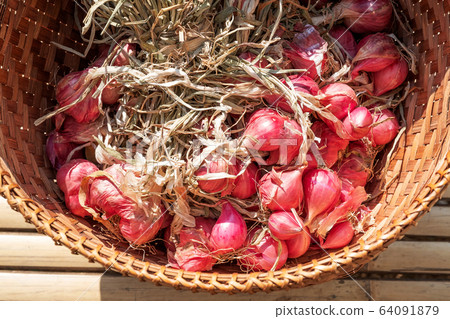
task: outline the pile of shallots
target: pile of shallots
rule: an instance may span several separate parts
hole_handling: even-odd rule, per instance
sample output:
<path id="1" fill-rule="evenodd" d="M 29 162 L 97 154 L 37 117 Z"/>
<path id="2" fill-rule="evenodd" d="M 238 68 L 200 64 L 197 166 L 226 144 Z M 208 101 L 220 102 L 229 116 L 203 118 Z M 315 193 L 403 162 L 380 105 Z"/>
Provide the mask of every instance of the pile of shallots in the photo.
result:
<path id="1" fill-rule="evenodd" d="M 296 23 L 291 30 L 278 30 L 276 34 L 282 38 L 285 31 L 293 34 L 290 41 L 283 41 L 281 46 L 260 56 L 253 50 L 240 52 L 240 63 L 267 74 L 276 69 L 273 63 L 278 57 L 270 55 L 280 48 L 286 74 L 273 72 L 290 97 L 278 89 L 268 89 L 252 113 L 243 115 L 245 126 L 240 129 L 231 129 L 238 116 L 229 114 L 217 125 L 212 125 L 218 114 L 204 116 L 197 127 L 205 132 L 203 139 L 214 141 L 216 128 L 231 133 L 223 136 L 234 143 L 237 153 L 222 152 L 206 147 L 201 150 L 203 157 L 190 179 L 184 178 L 186 189 L 210 199 L 207 206 L 209 214 L 192 216 L 193 224 L 173 227 L 172 202 L 163 185 L 137 190 L 129 185 L 142 185 L 147 176 L 123 159 L 107 162 L 98 159 L 103 156 L 98 150 L 92 155 L 92 145 L 98 146 L 96 137 L 106 128 L 104 104 L 111 110 L 117 109 L 123 89 L 112 77 L 105 76 L 102 81 L 93 81 L 88 73 L 106 66 L 127 66 L 144 49 L 132 44 L 107 50 L 88 69 L 66 75 L 57 85 L 56 94 L 58 115 L 54 116 L 56 129 L 48 135 L 46 150 L 51 163 L 57 171 L 57 184 L 64 193 L 66 206 L 74 215 L 94 219 L 102 223 L 110 233 L 134 246 L 141 246 L 162 241 L 167 251 L 168 265 L 190 271 L 209 271 L 218 263 L 232 262 L 249 271 L 267 271 L 281 269 L 289 258 L 297 258 L 312 250 L 338 249 L 349 245 L 357 233 L 370 224 L 371 210 L 363 204 L 371 197 L 364 188 L 373 175 L 375 156 L 385 145 L 394 141 L 399 132 L 400 125 L 386 95 L 401 87 L 410 69 L 401 47 L 385 32 L 393 23 L 393 9 L 390 0 L 343 0 L 337 3 L 328 1 L 301 1 L 324 15 L 316 15 L 310 24 Z M 333 46 L 350 66 L 347 76 L 325 77 L 335 56 L 329 53 Z M 231 85 L 237 81 L 254 82 L 254 86 L 268 87 L 263 80 L 250 76 L 246 78 L 223 80 Z M 320 26 L 335 23 L 328 32 L 319 32 Z M 186 196 L 171 185 L 177 199 Z M 253 204 L 242 208 L 239 203 Z"/>

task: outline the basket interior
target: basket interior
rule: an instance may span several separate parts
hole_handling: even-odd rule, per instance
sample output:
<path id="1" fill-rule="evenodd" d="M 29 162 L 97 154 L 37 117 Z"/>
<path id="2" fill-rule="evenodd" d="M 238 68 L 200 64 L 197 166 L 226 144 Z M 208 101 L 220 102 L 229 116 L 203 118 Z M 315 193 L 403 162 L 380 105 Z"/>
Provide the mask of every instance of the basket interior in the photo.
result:
<path id="1" fill-rule="evenodd" d="M 193 274 L 163 267 L 167 261 L 164 253 L 160 252 L 154 255 L 131 249 L 104 233 L 98 225 L 90 220 L 78 218 L 68 213 L 64 205 L 61 192 L 54 181 L 55 173 L 45 155 L 44 147 L 47 133 L 52 130 L 51 120 L 37 127 L 32 123 L 53 108 L 56 104 L 54 88 L 58 80 L 71 71 L 86 67 L 95 55 L 94 50 L 86 59 L 57 48 L 51 42 L 57 42 L 83 53 L 86 46 L 81 38 L 75 22 L 76 2 L 67 0 L 50 2 L 43 0 L 31 1 L 0 1 L 0 100 L 1 104 L 0 123 L 0 153 L 4 167 L 9 169 L 11 176 L 6 173 L 2 174 L 2 193 L 32 222 L 42 231 L 80 253 L 107 266 L 114 264 L 112 269 L 147 279 L 147 273 L 153 281 L 193 288 L 214 280 L 216 289 L 241 289 L 235 284 L 230 288 L 225 283 L 232 281 L 246 287 L 255 286 L 251 278 L 269 278 L 273 282 L 279 274 L 283 274 L 283 283 L 305 285 L 332 279 L 338 276 L 335 262 L 321 252 L 310 253 L 296 260 L 291 260 L 281 272 L 271 273 L 245 274 L 235 265 L 220 265 L 214 268 L 215 273 Z M 444 188 L 442 168 L 448 166 L 448 155 L 450 139 L 447 135 L 449 124 L 449 73 L 448 69 L 450 49 L 449 21 L 450 1 L 419 0 L 411 1 L 401 0 L 402 13 L 410 20 L 414 33 L 410 34 L 400 27 L 397 33 L 408 47 L 413 49 L 417 56 L 418 76 L 410 76 L 409 81 L 415 88 L 406 99 L 403 117 L 404 132 L 390 153 L 385 152 L 380 164 L 388 163 L 386 174 L 377 174 L 372 182 L 373 192 L 378 195 L 369 204 L 377 212 L 375 225 L 365 234 L 344 250 L 336 251 L 334 256 L 352 259 L 350 253 L 358 254 L 362 252 L 361 244 L 374 243 L 382 237 L 382 245 L 376 245 L 350 261 L 349 270 L 354 270 L 381 251 L 382 247 L 398 237 L 398 232 L 392 233 L 394 225 L 405 227 L 427 210 L 427 202 L 432 203 L 438 194 L 431 184 Z"/>

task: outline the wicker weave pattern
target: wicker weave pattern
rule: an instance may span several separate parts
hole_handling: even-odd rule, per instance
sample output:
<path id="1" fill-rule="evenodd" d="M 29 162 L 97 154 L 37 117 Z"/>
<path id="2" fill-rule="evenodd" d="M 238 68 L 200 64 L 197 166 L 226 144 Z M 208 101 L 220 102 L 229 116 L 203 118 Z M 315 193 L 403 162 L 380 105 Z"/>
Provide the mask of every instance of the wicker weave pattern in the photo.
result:
<path id="1" fill-rule="evenodd" d="M 411 80 L 418 88 L 408 97 L 404 114 L 406 129 L 389 161 L 389 167 L 385 179 L 373 183 L 383 192 L 371 202 L 377 214 L 377 224 L 355 243 L 328 256 L 317 255 L 307 256 L 313 260 L 300 259 L 275 272 L 241 273 L 238 268 L 218 267 L 214 273 L 193 273 L 164 267 L 164 255 L 148 256 L 143 261 L 138 252 L 126 251 L 126 247 L 111 248 L 114 241 L 101 233 L 95 225 L 67 214 L 61 200 L 62 196 L 54 181 L 54 173 L 44 154 L 45 132 L 51 130 L 51 125 L 35 127 L 32 122 L 54 106 L 54 83 L 64 74 L 84 66 L 85 60 L 55 48 L 50 41 L 60 42 L 81 52 L 85 49 L 73 20 L 74 3 L 68 0 L 51 3 L 45 0 L 17 1 L 0 1 L 0 157 L 1 193 L 12 207 L 18 211 L 41 232 L 53 238 L 57 244 L 65 244 L 74 254 L 79 254 L 125 275 L 134 276 L 140 279 L 181 288 L 214 292 L 246 292 L 312 285 L 344 276 L 357 270 L 381 252 L 390 244 L 401 237 L 404 230 L 413 224 L 431 208 L 450 181 L 449 125 L 450 65 L 449 1 L 424 0 L 420 1 L 399 1 L 415 31 L 413 38 L 400 33 L 405 42 L 416 51 L 418 57 L 419 75 Z"/>

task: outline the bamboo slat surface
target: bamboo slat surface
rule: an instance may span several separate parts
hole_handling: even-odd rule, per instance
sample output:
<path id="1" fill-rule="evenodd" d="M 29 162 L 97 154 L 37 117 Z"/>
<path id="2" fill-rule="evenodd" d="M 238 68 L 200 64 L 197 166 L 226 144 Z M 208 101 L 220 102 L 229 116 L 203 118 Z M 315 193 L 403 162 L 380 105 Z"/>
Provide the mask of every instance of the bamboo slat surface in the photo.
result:
<path id="1" fill-rule="evenodd" d="M 65 246 L 56 246 L 49 237 L 38 234 L 30 224 L 25 223 L 21 214 L 10 209 L 5 200 L 0 198 L 0 283 L 0 300 L 325 300 L 419 300 L 450 300 L 450 241 L 450 192 L 445 192 L 443 200 L 421 219 L 416 227 L 410 228 L 403 239 L 394 243 L 378 257 L 363 268 L 353 277 L 298 289 L 283 290 L 270 293 L 240 294 L 231 295 L 221 294 L 212 295 L 204 292 L 195 293 L 185 290 L 176 290 L 171 287 L 157 286 L 148 282 L 141 282 L 135 278 L 125 277 L 113 272 L 105 272 L 101 265 L 89 262 L 85 257 L 72 254 Z"/>

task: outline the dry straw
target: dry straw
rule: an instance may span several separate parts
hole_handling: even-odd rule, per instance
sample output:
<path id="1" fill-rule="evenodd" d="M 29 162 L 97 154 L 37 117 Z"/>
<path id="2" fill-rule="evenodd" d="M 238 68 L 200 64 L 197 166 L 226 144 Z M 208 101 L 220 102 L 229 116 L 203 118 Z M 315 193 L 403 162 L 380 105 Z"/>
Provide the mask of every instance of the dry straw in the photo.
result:
<path id="1" fill-rule="evenodd" d="M 72 15 L 76 10 L 82 18 L 82 7 L 88 8 L 92 1 L 82 1 L 80 8 L 72 1 L 20 3 L 8 1 L 0 2 L 0 9 L 5 7 L 0 32 L 0 96 L 2 103 L 0 139 L 2 193 L 11 205 L 39 230 L 70 249 L 125 275 L 176 287 L 228 292 L 266 290 L 310 285 L 334 279 L 355 271 L 377 255 L 429 210 L 447 185 L 450 177 L 448 125 L 449 93 L 449 3 L 445 1 L 401 1 L 399 16 L 405 15 L 411 22 L 412 34 L 406 28 L 400 28 L 397 36 L 417 57 L 418 74 L 409 78 L 412 89 L 407 95 L 397 94 L 386 101 L 392 105 L 403 105 L 404 129 L 391 150 L 379 162 L 379 168 L 385 168 L 385 174 L 374 176 L 372 193 L 377 195 L 370 203 L 377 222 L 351 245 L 330 254 L 310 253 L 297 260 L 291 260 L 281 271 L 244 273 L 238 266 L 217 265 L 211 273 L 193 273 L 165 267 L 165 256 L 157 251 L 142 258 L 138 250 L 132 250 L 112 236 L 100 231 L 96 223 L 68 215 L 54 180 L 54 172 L 44 154 L 45 135 L 51 128 L 51 120 L 35 127 L 34 122 L 54 108 L 54 82 L 69 71 L 86 66 L 86 61 L 91 59 L 89 46 L 105 41 L 92 38 L 93 31 L 107 33 L 115 38 L 132 37 L 131 41 L 147 45 L 148 56 L 138 58 L 130 68 L 107 68 L 108 76 L 117 79 L 131 91 L 148 92 L 139 98 L 128 93 L 125 98 L 130 100 L 125 126 L 120 128 L 116 119 L 108 119 L 112 135 L 99 142 L 115 157 L 121 149 L 107 149 L 107 145 L 123 143 L 128 135 L 144 128 L 158 132 L 158 123 L 165 122 L 170 131 L 161 138 L 152 159 L 156 163 L 166 163 L 167 167 L 152 165 L 153 174 L 166 178 L 183 175 L 182 159 L 189 156 L 188 137 L 199 132 L 188 123 L 194 123 L 206 113 L 217 116 L 221 112 L 245 113 L 255 106 L 247 99 L 260 97 L 264 92 L 255 90 L 249 97 L 248 86 L 226 86 L 219 75 L 250 76 L 261 79 L 268 89 L 282 90 L 294 106 L 300 100 L 313 109 L 319 107 L 310 98 L 292 96 L 272 73 L 259 70 L 234 58 L 241 48 L 246 47 L 263 53 L 278 41 L 271 28 L 264 27 L 297 18 L 288 10 L 282 11 L 275 0 L 253 12 L 255 19 L 231 19 L 233 12 L 222 12 L 213 19 L 207 14 L 214 3 L 206 1 L 147 1 L 134 1 L 139 8 L 130 7 L 127 1 L 117 1 L 117 6 L 106 5 L 112 1 L 95 1 L 104 8 L 77 21 Z M 185 203 L 180 202 L 174 207 L 182 223 L 189 223 L 191 214 L 202 214 L 202 202 L 214 212 L 215 198 L 196 193 L 193 186 L 189 193 L 192 200 L 191 212 L 187 212 Z M 340 77 L 347 72 L 342 56 L 334 50 L 333 76 Z M 297 106 L 296 117 L 305 128 L 308 124 Z M 106 70 L 99 69 L 89 75 L 93 78 L 104 77 Z M 174 35 L 185 43 L 181 50 L 173 44 Z M 153 15 L 143 18 L 138 13 L 147 10 L 155 10 Z M 176 23 L 183 21 L 191 28 L 177 29 Z M 285 9 L 294 8 L 296 3 L 287 0 Z M 190 185 L 184 181 L 175 179 L 174 184 Z M 201 70 L 194 68 L 200 64 L 206 67 Z M 183 107 L 175 108 L 174 100 Z M 71 46 L 72 52 L 61 48 Z M 197 91 L 204 92 L 200 100 Z M 164 194 L 170 203 L 171 196 Z M 80 37 L 79 28 L 85 33 Z"/>

